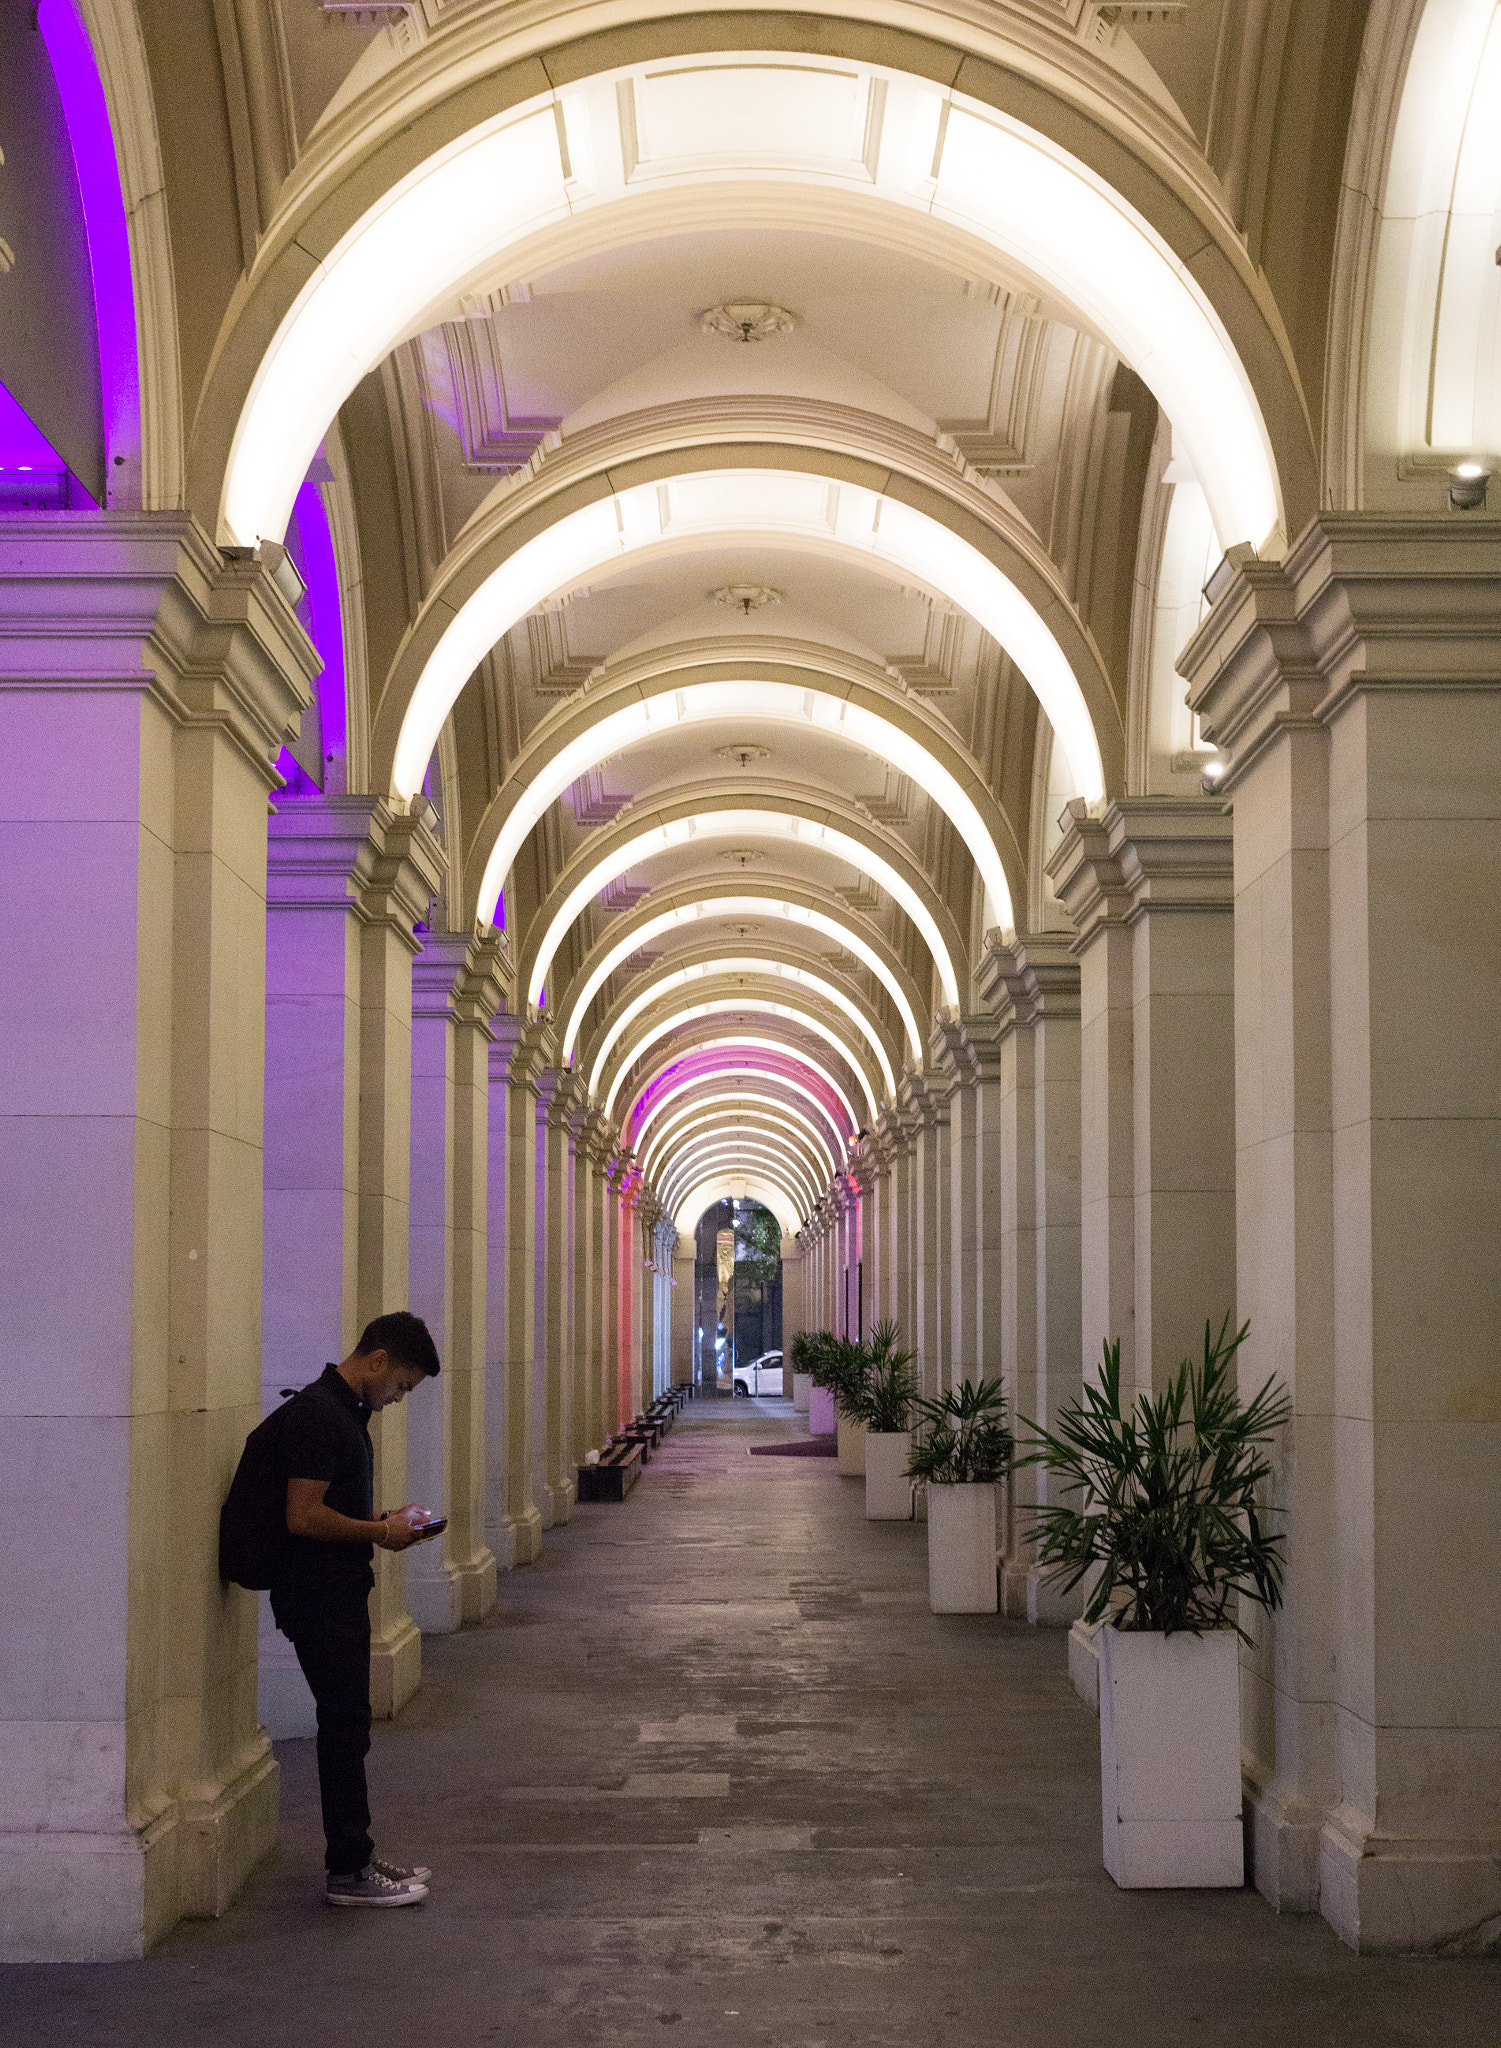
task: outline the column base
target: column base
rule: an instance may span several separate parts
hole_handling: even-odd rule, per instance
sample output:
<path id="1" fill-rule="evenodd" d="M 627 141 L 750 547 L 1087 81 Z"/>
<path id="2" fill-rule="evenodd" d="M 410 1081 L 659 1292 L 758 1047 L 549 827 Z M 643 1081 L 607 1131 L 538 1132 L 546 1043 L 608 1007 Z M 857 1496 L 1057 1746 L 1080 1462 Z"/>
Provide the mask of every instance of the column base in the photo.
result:
<path id="1" fill-rule="evenodd" d="M 179 1817 L 180 1911 L 185 1918 L 219 1918 L 225 1913 L 253 1870 L 276 1843 L 279 1819 L 279 1771 L 267 1739 L 257 1731 L 242 1768 L 211 1802 L 182 1804 Z"/>
<path id="2" fill-rule="evenodd" d="M 564 1480 L 550 1483 L 546 1489 L 550 1519 L 548 1526 L 560 1526 L 568 1524 L 577 1496 L 577 1483 L 571 1476 Z"/>
<path id="3" fill-rule="evenodd" d="M 540 1555 L 542 1548 L 543 1520 L 540 1511 L 534 1507 L 522 1515 L 506 1517 L 503 1526 L 503 1543 L 508 1555 L 508 1568 L 523 1566 L 535 1561 Z"/>
<path id="4" fill-rule="evenodd" d="M 1026 1582 L 1026 1617 L 1033 1626 L 1056 1628 L 1070 1628 L 1079 1620 L 1086 1602 L 1086 1596 L 1081 1586 L 1068 1593 L 1062 1592 L 1045 1574 L 1034 1568 L 1028 1571 Z"/>
<path id="5" fill-rule="evenodd" d="M 459 1599 L 460 1626 L 473 1626 L 494 1607 L 497 1596 L 497 1560 L 488 1548 L 482 1548 L 478 1553 L 455 1568 Z"/>
<path id="6" fill-rule="evenodd" d="M 408 1565 L 406 1589 L 406 1607 L 421 1634 L 441 1634 L 455 1632 L 461 1625 L 461 1608 L 457 1568 L 445 1560 L 423 1561 L 419 1571 L 413 1558 Z"/>
<path id="7" fill-rule="evenodd" d="M 1095 1714 L 1099 1713 L 1099 1659 L 1098 1636 L 1102 1623 L 1089 1624 L 1075 1619 L 1070 1628 L 1068 1642 L 1068 1663 L 1070 1680 L 1077 1695 Z"/>
<path id="8" fill-rule="evenodd" d="M 174 1802 L 142 1829 L 0 1833 L 0 1889 L 7 1901 L 0 1927 L 0 1963 L 91 1963 L 141 1959 L 182 1917 L 219 1917 L 277 1838 L 280 1774 L 265 1740 L 256 1743 L 243 1770 L 212 1802 L 195 1807 Z"/>
<path id="9" fill-rule="evenodd" d="M 421 1638 L 419 1630 L 409 1615 L 403 1615 L 387 1635 L 373 1639 L 371 1649 L 371 1708 L 375 1719 L 394 1719 L 419 1688 L 421 1680 Z"/>
<path id="10" fill-rule="evenodd" d="M 1319 1907 L 1342 1941 L 1361 1954 L 1501 1954 L 1501 1841 L 1435 1841 L 1381 1836 L 1365 1829 L 1363 1816 L 1344 1806 L 1327 1816 L 1320 1836 Z"/>
<path id="11" fill-rule="evenodd" d="M 1247 1849 L 1251 1881 L 1276 1912 L 1311 1913 L 1319 1911 L 1319 1872 L 1321 1831 L 1327 1813 L 1323 1807 L 1284 1800 L 1268 1787 L 1245 1780 Z"/>

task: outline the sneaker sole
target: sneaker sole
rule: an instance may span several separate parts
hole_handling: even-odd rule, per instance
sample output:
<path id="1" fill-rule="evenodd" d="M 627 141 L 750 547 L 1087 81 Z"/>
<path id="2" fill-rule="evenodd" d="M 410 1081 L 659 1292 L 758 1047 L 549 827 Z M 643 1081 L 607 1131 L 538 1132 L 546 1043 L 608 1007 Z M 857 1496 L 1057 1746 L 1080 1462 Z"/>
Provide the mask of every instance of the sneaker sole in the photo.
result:
<path id="1" fill-rule="evenodd" d="M 328 1905 L 341 1907 L 398 1908 L 418 1904 L 429 1895 L 423 1886 L 401 1897 L 356 1897 L 347 1895 L 325 1894 L 325 1901 Z"/>

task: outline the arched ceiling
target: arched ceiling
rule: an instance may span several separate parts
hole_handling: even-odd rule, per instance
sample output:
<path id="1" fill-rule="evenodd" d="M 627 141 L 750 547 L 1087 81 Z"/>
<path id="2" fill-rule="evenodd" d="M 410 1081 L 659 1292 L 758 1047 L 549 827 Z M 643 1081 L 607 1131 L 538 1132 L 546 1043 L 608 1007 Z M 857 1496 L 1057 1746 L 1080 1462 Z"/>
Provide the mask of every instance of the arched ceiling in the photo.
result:
<path id="1" fill-rule="evenodd" d="M 517 1004 L 672 1208 L 757 1184 L 787 1226 L 845 1165 L 853 1136 L 926 1060 L 936 1012 L 964 1015 L 984 934 L 1055 914 L 1037 875 L 1063 797 L 1123 794 L 1143 505 L 1166 460 L 1201 487 L 1221 539 L 1280 549 L 1288 507 L 1312 501 L 1309 424 L 1289 341 L 1195 128 L 1200 114 L 1117 24 L 1064 30 L 1036 0 L 998 0 L 981 21 L 901 0 L 875 22 L 753 10 L 753 18 L 631 14 L 628 36 L 562 9 L 434 0 L 378 34 L 345 8 L 317 46 L 270 0 L 296 62 L 282 133 L 302 136 L 262 212 L 216 340 L 193 358 L 188 497 L 230 544 L 277 536 L 300 488 L 324 493 L 358 701 L 331 787 L 435 804 L 449 869 L 435 919 L 456 931 L 503 922 Z M 249 92 L 258 191 L 271 192 L 273 113 Z"/>

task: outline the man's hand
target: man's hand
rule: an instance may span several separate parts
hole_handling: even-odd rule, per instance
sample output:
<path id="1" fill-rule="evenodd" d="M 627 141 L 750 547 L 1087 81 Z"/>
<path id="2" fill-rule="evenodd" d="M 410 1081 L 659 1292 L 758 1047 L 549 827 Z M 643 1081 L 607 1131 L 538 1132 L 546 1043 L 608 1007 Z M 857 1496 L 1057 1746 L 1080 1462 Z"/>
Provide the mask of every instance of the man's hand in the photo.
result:
<path id="1" fill-rule="evenodd" d="M 430 1509 L 418 1503 L 410 1503 L 399 1509 L 386 1511 L 382 1517 L 385 1534 L 381 1547 L 394 1551 L 401 1551 L 417 1542 L 431 1540 L 431 1533 L 421 1531 L 417 1525 L 433 1518 Z"/>

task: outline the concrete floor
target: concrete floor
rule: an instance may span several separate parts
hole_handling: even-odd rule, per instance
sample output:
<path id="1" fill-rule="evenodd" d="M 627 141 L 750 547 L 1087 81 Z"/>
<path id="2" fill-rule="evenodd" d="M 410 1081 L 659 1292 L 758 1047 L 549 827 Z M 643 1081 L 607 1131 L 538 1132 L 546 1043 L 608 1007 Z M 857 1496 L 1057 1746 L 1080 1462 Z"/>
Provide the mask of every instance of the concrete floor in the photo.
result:
<path id="1" fill-rule="evenodd" d="M 1120 1893 L 1100 1868 L 1096 1723 L 1068 1689 L 1062 1636 L 987 1617 L 932 1617 L 927 1610 L 924 1530 L 863 1521 L 863 1488 L 822 1460 L 748 1457 L 748 1445 L 794 1433 L 784 1403 L 704 1402 L 690 1407 L 624 1507 L 588 1506 L 549 1538 L 540 1564 L 502 1579 L 498 1609 L 479 1630 L 424 1642 L 424 1689 L 395 1726 L 378 1727 L 371 1771 L 378 1840 L 389 1853 L 428 1860 L 438 1872 L 427 1904 L 399 1914 L 332 1913 L 322 1906 L 312 1744 L 283 1744 L 283 1842 L 241 1903 L 223 1922 L 184 1925 L 142 1965 L 0 1969 L 0 2042 L 132 2048 L 296 2043 L 315 2048 L 730 2044 L 734 2047 L 1159 2048 L 1222 2043 L 1274 2048 L 1491 2048 L 1501 2041 L 1501 1971 L 1487 1962 L 1357 1959 L 1315 1918 L 1276 1918 L 1255 1893 Z"/>

